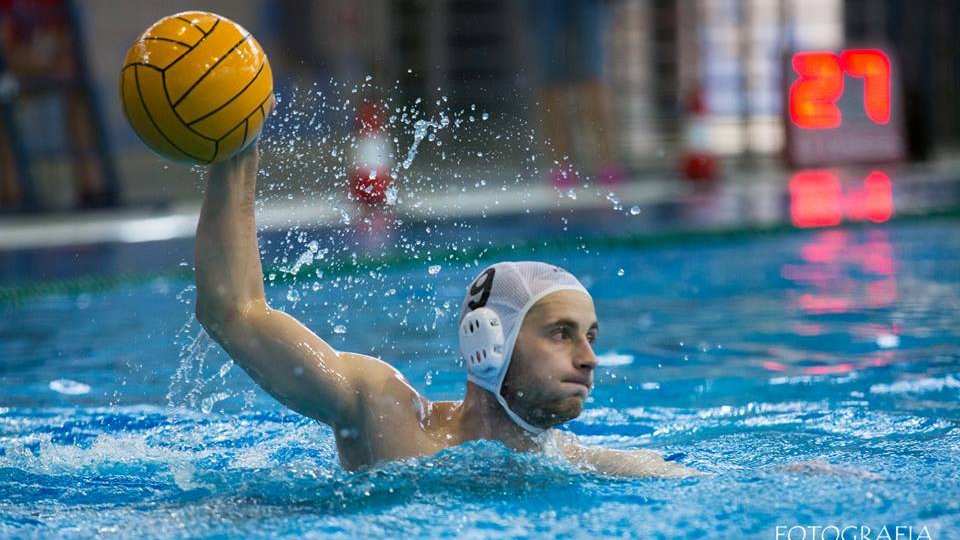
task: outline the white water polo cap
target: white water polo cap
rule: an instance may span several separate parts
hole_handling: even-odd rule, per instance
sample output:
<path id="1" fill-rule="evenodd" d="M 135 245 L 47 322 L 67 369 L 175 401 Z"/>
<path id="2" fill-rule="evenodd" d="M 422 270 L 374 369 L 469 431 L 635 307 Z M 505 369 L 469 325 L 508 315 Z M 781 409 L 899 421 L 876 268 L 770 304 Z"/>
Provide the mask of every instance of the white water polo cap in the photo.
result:
<path id="1" fill-rule="evenodd" d="M 460 310 L 459 339 L 460 350 L 467 367 L 469 381 L 491 392 L 513 421 L 529 432 L 537 434 L 545 431 L 526 422 L 510 409 L 500 391 L 509 366 L 516 340 L 523 320 L 527 313 L 539 300 L 552 293 L 564 290 L 580 291 L 589 296 L 589 292 L 572 274 L 556 266 L 540 262 L 523 261 L 497 263 L 485 269 L 469 286 Z"/>

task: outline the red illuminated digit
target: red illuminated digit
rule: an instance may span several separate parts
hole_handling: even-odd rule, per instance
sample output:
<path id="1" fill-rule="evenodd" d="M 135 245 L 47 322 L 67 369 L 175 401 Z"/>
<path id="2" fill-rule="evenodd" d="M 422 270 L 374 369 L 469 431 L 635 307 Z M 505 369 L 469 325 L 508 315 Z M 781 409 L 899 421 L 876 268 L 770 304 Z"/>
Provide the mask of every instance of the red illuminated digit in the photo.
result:
<path id="1" fill-rule="evenodd" d="M 864 203 L 865 217 L 870 221 L 880 223 L 888 221 L 893 216 L 893 196 L 892 183 L 889 177 L 884 173 L 880 171 L 874 171 L 869 174 L 864 182 Z"/>
<path id="2" fill-rule="evenodd" d="M 886 124 L 890 121 L 891 79 L 890 62 L 888 56 L 881 51 L 872 49 L 864 49 L 862 50 L 848 50 L 843 52 L 841 56 L 841 62 L 845 70 L 849 75 L 863 78 L 865 82 L 864 100 L 866 115 L 877 124 Z"/>
<path id="3" fill-rule="evenodd" d="M 844 86 L 843 75 L 839 59 L 836 54 L 829 52 L 808 52 L 795 54 L 792 59 L 792 65 L 799 77 L 791 86 L 789 94 L 789 110 L 791 119 L 799 128 L 814 129 L 825 129 L 838 127 L 841 123 L 841 112 L 835 103 L 842 95 Z"/>
<path id="4" fill-rule="evenodd" d="M 837 225 L 842 221 L 843 210 L 842 205 L 842 189 L 838 178 L 835 172 L 828 170 L 806 170 L 795 173 L 789 182 L 791 220 L 796 227 L 821 227 Z"/>

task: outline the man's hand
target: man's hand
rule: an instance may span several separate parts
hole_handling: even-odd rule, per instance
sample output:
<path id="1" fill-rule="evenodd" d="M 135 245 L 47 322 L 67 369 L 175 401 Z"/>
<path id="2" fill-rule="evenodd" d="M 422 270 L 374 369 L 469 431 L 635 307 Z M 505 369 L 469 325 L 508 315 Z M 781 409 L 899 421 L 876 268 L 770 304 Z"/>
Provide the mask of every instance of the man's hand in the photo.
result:
<path id="1" fill-rule="evenodd" d="M 259 165 L 259 146 L 257 141 L 254 141 L 235 155 L 221 162 L 210 165 L 208 177 L 208 186 L 210 182 L 229 181 L 231 177 L 247 178 L 251 178 L 255 181 Z"/>

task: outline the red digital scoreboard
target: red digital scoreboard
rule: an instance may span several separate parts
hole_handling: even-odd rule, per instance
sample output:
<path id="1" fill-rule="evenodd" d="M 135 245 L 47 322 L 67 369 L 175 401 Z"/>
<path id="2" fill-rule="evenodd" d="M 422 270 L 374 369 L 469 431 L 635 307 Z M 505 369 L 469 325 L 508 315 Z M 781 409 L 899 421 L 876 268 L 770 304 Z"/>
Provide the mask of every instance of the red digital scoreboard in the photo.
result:
<path id="1" fill-rule="evenodd" d="M 905 148 L 901 91 L 895 62 L 884 50 L 863 48 L 838 51 L 803 51 L 792 54 L 786 61 L 784 124 L 786 128 L 785 155 L 790 164 L 800 167 L 812 167 L 859 163 L 893 162 L 905 158 Z"/>

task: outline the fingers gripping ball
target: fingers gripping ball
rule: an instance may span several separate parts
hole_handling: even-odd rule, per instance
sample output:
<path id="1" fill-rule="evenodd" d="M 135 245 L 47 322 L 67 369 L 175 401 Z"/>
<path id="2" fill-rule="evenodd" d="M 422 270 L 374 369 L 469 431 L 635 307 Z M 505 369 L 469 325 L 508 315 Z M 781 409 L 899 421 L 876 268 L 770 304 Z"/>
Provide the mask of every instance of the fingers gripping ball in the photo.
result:
<path id="1" fill-rule="evenodd" d="M 207 12 L 184 12 L 161 19 L 140 36 L 128 51 L 121 74 L 120 93 L 124 112 L 139 137 L 152 149 L 163 156 L 177 161 L 197 163 L 216 163 L 231 157 L 257 137 L 272 106 L 273 79 L 269 63 L 259 43 L 241 26 L 223 17 Z"/>

